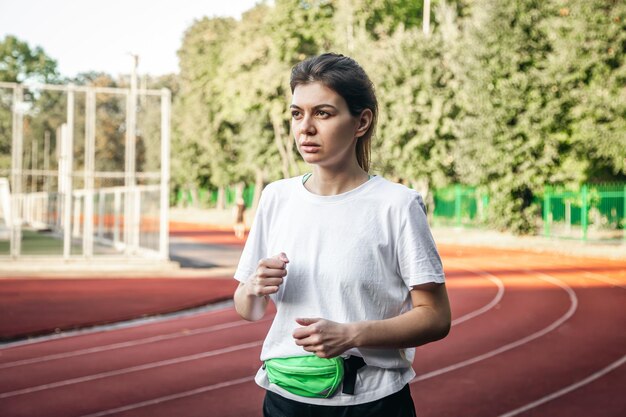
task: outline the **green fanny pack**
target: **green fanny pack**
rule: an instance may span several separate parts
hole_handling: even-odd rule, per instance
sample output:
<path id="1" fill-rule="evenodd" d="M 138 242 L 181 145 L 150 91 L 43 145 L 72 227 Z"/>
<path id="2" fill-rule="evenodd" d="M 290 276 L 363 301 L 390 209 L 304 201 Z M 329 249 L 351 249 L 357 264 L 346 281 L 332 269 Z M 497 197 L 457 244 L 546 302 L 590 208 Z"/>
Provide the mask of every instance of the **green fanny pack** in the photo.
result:
<path id="1" fill-rule="evenodd" d="M 293 394 L 306 397 L 321 398 L 328 398 L 333 396 L 343 381 L 343 392 L 347 394 L 354 394 L 354 387 L 356 379 L 356 371 L 365 364 L 362 358 L 354 356 L 345 359 L 338 357 L 327 359 L 312 355 L 304 356 L 272 359 L 265 361 L 263 365 L 270 382 Z"/>

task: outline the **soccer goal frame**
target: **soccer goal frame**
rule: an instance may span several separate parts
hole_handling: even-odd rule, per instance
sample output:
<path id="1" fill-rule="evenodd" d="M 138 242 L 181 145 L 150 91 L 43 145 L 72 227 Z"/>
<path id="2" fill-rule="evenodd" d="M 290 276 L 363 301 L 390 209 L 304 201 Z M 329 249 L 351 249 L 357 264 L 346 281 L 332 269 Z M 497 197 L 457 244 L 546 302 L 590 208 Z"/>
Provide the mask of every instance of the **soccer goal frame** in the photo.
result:
<path id="1" fill-rule="evenodd" d="M 5 97 L 11 96 L 11 167 L 9 172 L 0 172 L 0 177 L 6 177 L 4 190 L 1 196 L 4 201 L 0 221 L 9 232 L 9 252 L 0 255 L 0 259 L 24 260 L 22 241 L 24 229 L 47 230 L 58 239 L 62 239 L 62 252 L 55 255 L 63 260 L 105 258 L 139 259 L 147 258 L 165 261 L 169 259 L 169 216 L 171 92 L 167 89 L 155 90 L 137 88 L 136 80 L 131 79 L 130 88 L 118 88 L 72 85 L 26 84 L 0 82 Z M 48 156 L 50 149 L 49 137 L 45 138 L 43 167 L 38 167 L 36 161 L 41 160 L 41 156 L 31 155 L 29 168 L 24 165 L 24 115 L 30 111 L 24 99 L 24 90 L 55 92 L 64 96 L 66 103 L 65 119 L 55 135 L 57 151 L 57 169 L 50 169 Z M 96 171 L 96 97 L 100 94 L 117 97 L 125 104 L 124 127 L 124 171 Z M 160 170 L 138 172 L 136 168 L 137 124 L 137 101 L 147 97 L 160 101 L 160 137 L 154 140 L 160 143 Z M 75 131 L 83 127 L 76 125 L 76 98 L 81 94 L 81 117 L 84 121 L 84 143 L 80 145 L 84 153 L 81 157 L 82 170 L 77 170 L 74 161 L 76 156 Z M 95 187 L 95 180 L 102 182 L 107 178 L 118 183 L 112 187 Z M 40 184 L 48 184 L 51 178 L 58 185 L 55 191 Z M 94 247 L 109 247 L 110 251 L 95 251 Z M 37 149 L 33 144 L 30 151 L 36 153 Z M 146 207 L 152 211 L 146 215 Z"/>

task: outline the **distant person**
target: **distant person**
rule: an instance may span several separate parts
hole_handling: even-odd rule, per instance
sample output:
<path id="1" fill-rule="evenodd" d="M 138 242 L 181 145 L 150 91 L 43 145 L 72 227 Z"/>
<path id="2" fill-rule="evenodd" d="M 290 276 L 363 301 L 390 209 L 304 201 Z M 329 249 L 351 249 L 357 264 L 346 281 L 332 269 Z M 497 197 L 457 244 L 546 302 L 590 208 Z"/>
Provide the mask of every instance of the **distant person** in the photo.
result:
<path id="1" fill-rule="evenodd" d="M 292 130 L 299 152 L 312 171 L 302 176 L 276 181 L 265 188 L 235 276 L 240 282 L 234 296 L 236 310 L 246 320 L 260 320 L 264 315 L 270 300 L 275 303 L 277 312 L 263 345 L 261 356 L 263 363 L 256 376 L 256 383 L 267 390 L 263 406 L 263 416 L 378 416 L 391 417 L 416 416 L 408 384 L 415 375 L 412 365 L 416 347 L 445 337 L 450 329 L 451 317 L 442 264 L 428 225 L 421 196 L 417 192 L 369 173 L 370 145 L 378 114 L 377 102 L 372 83 L 362 68 L 351 58 L 335 54 L 324 54 L 303 61 L 292 69 L 290 85 L 293 96 L 291 104 Z"/>
<path id="2" fill-rule="evenodd" d="M 234 230 L 235 236 L 239 239 L 244 239 L 245 235 L 245 222 L 244 218 L 245 212 L 245 202 L 243 197 L 238 197 L 236 201 L 235 214 L 235 219 Z"/>

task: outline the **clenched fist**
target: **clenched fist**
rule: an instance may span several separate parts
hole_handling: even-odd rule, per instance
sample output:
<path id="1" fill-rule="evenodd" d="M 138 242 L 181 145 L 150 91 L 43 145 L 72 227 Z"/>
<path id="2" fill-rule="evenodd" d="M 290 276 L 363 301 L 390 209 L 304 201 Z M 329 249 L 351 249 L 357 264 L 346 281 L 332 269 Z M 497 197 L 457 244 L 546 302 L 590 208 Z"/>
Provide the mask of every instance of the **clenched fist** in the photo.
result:
<path id="1" fill-rule="evenodd" d="M 277 292 L 284 279 L 287 274 L 286 265 L 289 261 L 286 255 L 282 252 L 270 258 L 261 259 L 255 272 L 247 284 L 249 294 L 259 297 L 264 297 Z"/>

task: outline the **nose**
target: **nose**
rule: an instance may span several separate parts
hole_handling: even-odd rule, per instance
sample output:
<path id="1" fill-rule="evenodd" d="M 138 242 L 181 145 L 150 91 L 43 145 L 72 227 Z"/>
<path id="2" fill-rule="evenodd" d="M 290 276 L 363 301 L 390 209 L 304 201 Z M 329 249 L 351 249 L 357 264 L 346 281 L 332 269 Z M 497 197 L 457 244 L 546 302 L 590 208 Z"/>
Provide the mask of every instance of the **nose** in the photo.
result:
<path id="1" fill-rule="evenodd" d="M 299 122 L 298 129 L 298 133 L 301 137 L 302 135 L 309 136 L 313 135 L 317 132 L 316 131 L 312 118 L 308 115 L 304 115 L 302 119 Z"/>

